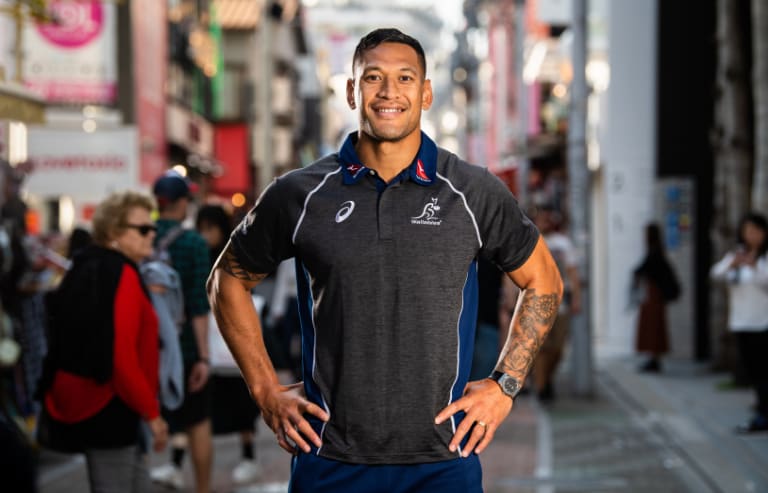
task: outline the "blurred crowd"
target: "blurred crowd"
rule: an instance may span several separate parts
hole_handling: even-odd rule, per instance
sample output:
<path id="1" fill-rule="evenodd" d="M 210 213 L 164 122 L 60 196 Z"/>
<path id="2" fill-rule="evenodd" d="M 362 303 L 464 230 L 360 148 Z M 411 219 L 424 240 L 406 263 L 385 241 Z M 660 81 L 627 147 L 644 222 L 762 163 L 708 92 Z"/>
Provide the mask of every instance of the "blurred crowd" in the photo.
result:
<path id="1" fill-rule="evenodd" d="M 67 233 L 31 234 L 27 209 L 19 190 L 25 176 L 3 161 L 0 237 L 0 453 L 4 486 L 13 485 L 13 491 L 36 491 L 36 454 L 40 447 L 85 455 L 92 491 L 100 491 L 117 482 L 135 485 L 135 491 L 145 491 L 151 481 L 176 489 L 194 485 L 196 491 L 209 491 L 213 464 L 212 435 L 234 433 L 240 436 L 241 460 L 230 474 L 235 485 L 253 482 L 260 474 L 255 447 L 258 411 L 210 312 L 204 285 L 237 220 L 228 204 L 196 204 L 194 183 L 170 170 L 155 181 L 152 195 L 129 191 L 111 193 L 96 208 L 91 223 Z M 295 373 L 300 363 L 295 278 L 292 262 L 286 262 L 253 293 L 254 302 L 263 318 L 265 339 L 276 367 Z M 147 453 L 167 449 L 168 463 L 148 471 Z M 182 471 L 186 455 L 190 458 L 195 484 L 185 486 Z"/>

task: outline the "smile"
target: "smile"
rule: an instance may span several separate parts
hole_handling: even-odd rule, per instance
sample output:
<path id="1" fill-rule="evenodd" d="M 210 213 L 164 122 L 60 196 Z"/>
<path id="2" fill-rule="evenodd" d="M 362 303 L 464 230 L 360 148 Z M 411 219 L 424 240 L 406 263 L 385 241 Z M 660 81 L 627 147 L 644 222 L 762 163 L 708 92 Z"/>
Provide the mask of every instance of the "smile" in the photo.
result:
<path id="1" fill-rule="evenodd" d="M 379 113 L 391 114 L 400 113 L 404 111 L 403 109 L 393 108 L 379 108 L 375 110 L 375 111 Z"/>

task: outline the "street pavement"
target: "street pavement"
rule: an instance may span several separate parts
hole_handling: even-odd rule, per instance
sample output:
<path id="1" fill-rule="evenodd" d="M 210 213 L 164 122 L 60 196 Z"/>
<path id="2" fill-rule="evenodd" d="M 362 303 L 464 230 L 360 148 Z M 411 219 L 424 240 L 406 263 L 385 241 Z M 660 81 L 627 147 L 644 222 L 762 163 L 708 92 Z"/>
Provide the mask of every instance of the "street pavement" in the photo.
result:
<path id="1" fill-rule="evenodd" d="M 592 397 L 575 396 L 571 393 L 567 360 L 561 366 L 556 387 L 558 397 L 552 404 L 542 405 L 531 393 L 519 396 L 512 414 L 499 429 L 493 444 L 481 455 L 485 493 L 627 492 L 638 493 L 676 492 L 709 493 L 768 492 L 768 434 L 742 437 L 733 433 L 733 427 L 747 418 L 755 398 L 747 388 L 730 388 L 728 375 L 709 372 L 706 365 L 683 361 L 665 361 L 664 373 L 642 374 L 635 371 L 639 361 L 631 356 L 596 361 Z M 283 493 L 287 491 L 290 457 L 277 446 L 272 434 L 260 423 L 257 439 L 257 455 L 263 472 L 258 480 L 248 485 L 234 485 L 229 476 L 239 457 L 238 439 L 235 435 L 216 437 L 213 490 L 220 493 Z M 88 491 L 83 458 L 42 451 L 39 481 L 40 493 L 72 493 Z M 182 491 L 192 491 L 191 467 L 187 459 L 184 470 L 187 487 Z M 151 455 L 152 465 L 165 463 L 168 453 Z M 153 493 L 171 491 L 155 485 Z"/>

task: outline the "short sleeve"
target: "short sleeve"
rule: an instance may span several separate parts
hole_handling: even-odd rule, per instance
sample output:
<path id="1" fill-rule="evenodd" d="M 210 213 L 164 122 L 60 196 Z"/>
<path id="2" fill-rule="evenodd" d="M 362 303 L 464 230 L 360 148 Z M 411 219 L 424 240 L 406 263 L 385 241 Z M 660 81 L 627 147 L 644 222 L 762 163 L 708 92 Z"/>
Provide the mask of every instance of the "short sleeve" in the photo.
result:
<path id="1" fill-rule="evenodd" d="M 514 196 L 500 179 L 486 171 L 483 177 L 484 181 L 482 191 L 479 195 L 479 208 L 478 226 L 483 241 L 482 252 L 487 258 L 495 263 L 505 272 L 510 272 L 516 270 L 524 264 L 533 251 L 539 238 L 539 232 L 533 223 L 523 212 Z"/>
<path id="2" fill-rule="evenodd" d="M 294 256 L 292 240 L 292 229 L 294 221 L 290 220 L 287 213 L 288 199 L 285 193 L 286 185 L 284 181 L 278 178 L 265 189 L 252 209 L 233 231 L 230 237 L 231 249 L 240 264 L 247 270 L 253 273 L 267 274 L 274 271 L 282 260 Z"/>

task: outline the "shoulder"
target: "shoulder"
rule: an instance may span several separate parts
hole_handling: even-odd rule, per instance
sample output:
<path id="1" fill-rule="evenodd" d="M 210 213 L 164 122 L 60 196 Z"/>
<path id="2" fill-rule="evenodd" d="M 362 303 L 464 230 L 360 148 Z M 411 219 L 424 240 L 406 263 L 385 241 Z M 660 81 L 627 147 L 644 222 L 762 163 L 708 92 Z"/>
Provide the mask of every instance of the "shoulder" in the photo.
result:
<path id="1" fill-rule="evenodd" d="M 469 163 L 452 152 L 442 148 L 438 148 L 437 163 L 437 170 L 443 177 L 459 180 L 474 180 L 481 179 L 483 180 L 491 178 L 492 176 L 485 167 Z"/>
<path id="2" fill-rule="evenodd" d="M 455 154 L 439 147 L 438 151 L 437 166 L 438 177 L 448 183 L 457 190 L 466 193 L 494 194 L 511 195 L 511 193 L 505 184 L 485 167 L 467 162 Z"/>
<path id="3" fill-rule="evenodd" d="M 124 262 L 121 268 L 119 276 L 121 285 L 138 286 L 141 284 L 140 278 L 140 274 L 134 266 L 127 262 Z"/>
<path id="4" fill-rule="evenodd" d="M 340 174 L 341 170 L 337 154 L 331 154 L 316 161 L 305 167 L 289 171 L 274 180 L 269 188 L 275 189 L 281 192 L 293 191 L 304 192 L 309 191 L 322 181 L 335 174 Z"/>
<path id="5" fill-rule="evenodd" d="M 337 154 L 333 154 L 325 157 L 303 168 L 292 170 L 274 179 L 261 193 L 255 205 L 259 211 L 290 213 L 301 209 L 307 196 L 316 191 L 322 186 L 332 183 L 341 183 L 342 177 Z"/>

